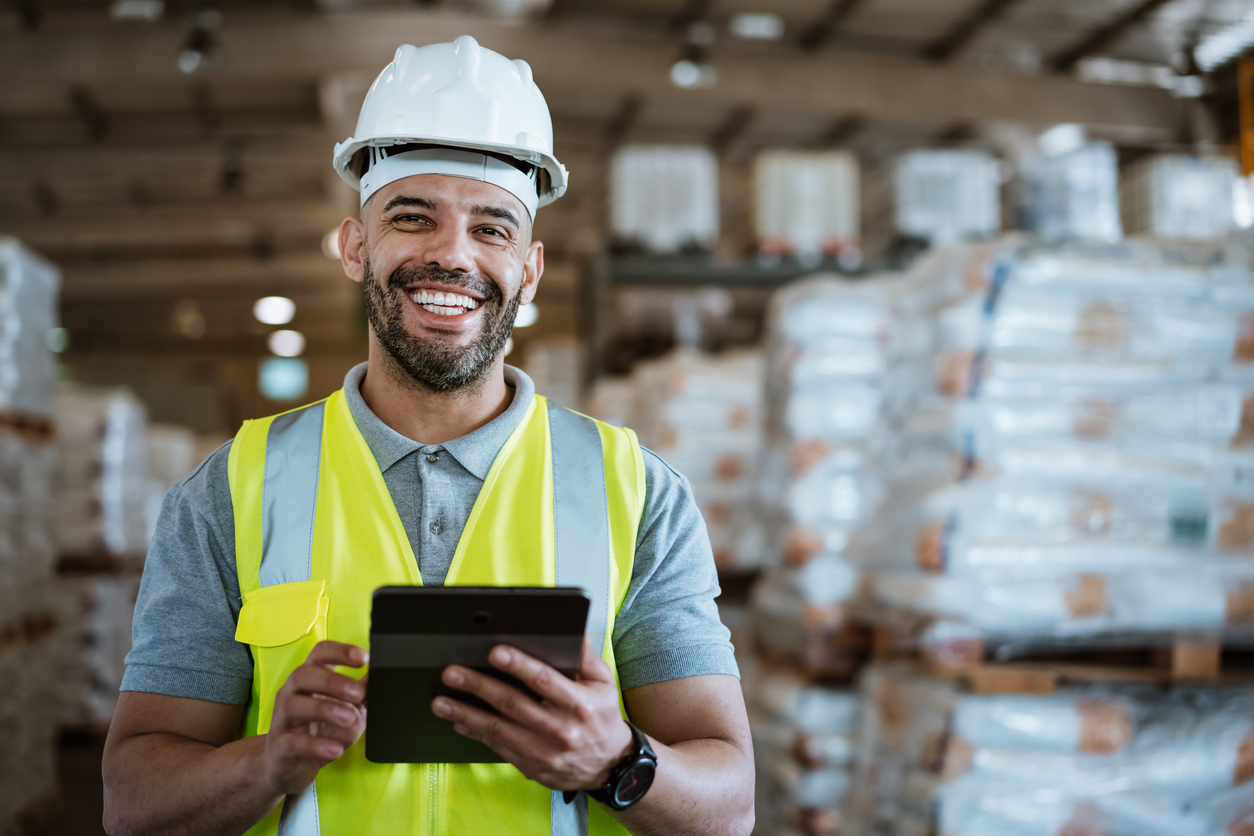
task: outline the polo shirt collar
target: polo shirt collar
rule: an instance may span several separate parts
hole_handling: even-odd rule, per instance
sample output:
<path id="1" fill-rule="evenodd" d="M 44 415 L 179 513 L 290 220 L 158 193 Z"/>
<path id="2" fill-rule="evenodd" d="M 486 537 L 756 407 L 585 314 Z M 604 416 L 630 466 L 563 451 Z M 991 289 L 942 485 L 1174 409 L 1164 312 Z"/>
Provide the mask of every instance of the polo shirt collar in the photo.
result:
<path id="1" fill-rule="evenodd" d="M 400 434 L 375 415 L 361 396 L 360 387 L 369 365 L 363 362 L 349 370 L 344 381 L 344 390 L 350 413 L 382 472 L 386 472 L 400 460 L 415 452 L 429 453 L 442 449 L 452 456 L 469 472 L 480 480 L 484 480 L 505 442 L 522 421 L 535 397 L 534 382 L 521 370 L 508 365 L 504 367 L 505 382 L 513 388 L 513 400 L 505 411 L 487 424 L 468 434 L 440 445 L 424 445 Z"/>

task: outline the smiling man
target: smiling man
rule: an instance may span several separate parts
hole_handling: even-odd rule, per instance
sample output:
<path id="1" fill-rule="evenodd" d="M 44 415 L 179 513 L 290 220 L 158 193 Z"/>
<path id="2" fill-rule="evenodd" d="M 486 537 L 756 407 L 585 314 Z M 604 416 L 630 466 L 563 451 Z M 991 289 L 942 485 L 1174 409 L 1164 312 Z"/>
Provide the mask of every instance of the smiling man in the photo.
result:
<path id="1" fill-rule="evenodd" d="M 369 92 L 355 134 L 335 151 L 336 169 L 361 195 L 361 216 L 343 221 L 339 239 L 345 273 L 361 284 L 371 327 L 368 361 L 349 371 L 342 390 L 311 406 L 250 423 L 168 494 L 145 569 L 122 693 L 105 751 L 105 826 L 113 834 L 562 834 L 747 834 L 753 826 L 752 754 L 734 658 L 714 605 L 718 589 L 708 538 L 686 482 L 627 432 L 548 404 L 524 373 L 503 363 L 517 308 L 533 299 L 543 271 L 543 245 L 531 237 L 536 211 L 565 192 L 567 172 L 552 154 L 552 121 L 529 69 L 461 37 L 451 44 L 401 48 Z M 495 647 L 489 662 L 529 687 L 531 694 L 464 667 L 445 669 L 443 682 L 471 699 L 439 698 L 412 711 L 434 713 L 505 758 L 501 764 L 375 764 L 364 758 L 370 594 L 383 585 L 566 586 L 574 578 L 592 600 L 579 675 L 574 681 L 512 647 Z"/>

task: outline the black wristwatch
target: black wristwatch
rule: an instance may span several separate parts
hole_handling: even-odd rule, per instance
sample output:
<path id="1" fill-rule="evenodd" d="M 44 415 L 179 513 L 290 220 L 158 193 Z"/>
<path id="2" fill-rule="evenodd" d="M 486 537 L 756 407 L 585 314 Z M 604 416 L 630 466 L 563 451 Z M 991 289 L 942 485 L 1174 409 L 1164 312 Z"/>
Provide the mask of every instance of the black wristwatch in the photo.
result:
<path id="1" fill-rule="evenodd" d="M 638 728 L 628 722 L 633 735 L 633 749 L 624 759 L 611 769 L 607 781 L 601 787 L 586 792 L 588 796 L 613 811 L 625 810 L 643 798 L 654 780 L 657 758 L 646 737 Z M 567 802 L 573 799 L 575 793 L 566 793 Z"/>

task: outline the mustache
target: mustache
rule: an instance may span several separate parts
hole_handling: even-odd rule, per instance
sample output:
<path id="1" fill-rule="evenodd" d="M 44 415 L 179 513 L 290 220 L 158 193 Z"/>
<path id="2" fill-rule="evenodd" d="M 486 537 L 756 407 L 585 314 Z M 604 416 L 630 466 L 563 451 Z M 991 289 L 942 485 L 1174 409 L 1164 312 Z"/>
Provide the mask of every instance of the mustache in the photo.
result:
<path id="1" fill-rule="evenodd" d="M 458 287 L 471 291 L 472 295 L 495 304 L 500 304 L 503 300 L 503 293 L 495 283 L 486 280 L 476 274 L 470 274 L 457 271 L 448 271 L 428 266 L 419 267 L 411 266 L 401 266 L 392 272 L 388 279 L 388 290 L 402 291 L 407 287 L 416 283 L 427 282 Z"/>

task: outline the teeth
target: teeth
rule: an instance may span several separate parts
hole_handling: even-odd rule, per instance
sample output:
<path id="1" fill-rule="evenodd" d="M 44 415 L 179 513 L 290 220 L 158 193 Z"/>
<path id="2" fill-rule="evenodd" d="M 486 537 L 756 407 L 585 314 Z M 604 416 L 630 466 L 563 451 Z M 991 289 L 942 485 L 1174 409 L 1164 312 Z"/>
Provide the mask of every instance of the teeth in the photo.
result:
<path id="1" fill-rule="evenodd" d="M 421 290 L 411 294 L 411 299 L 416 303 L 433 312 L 451 316 L 475 309 L 479 306 L 479 302 L 467 296 L 453 293 L 434 292 L 425 290 Z"/>

